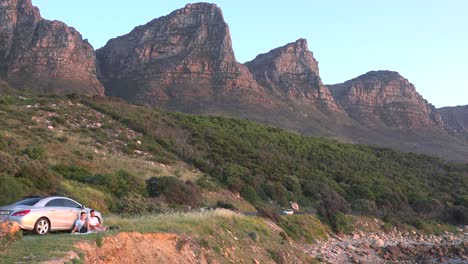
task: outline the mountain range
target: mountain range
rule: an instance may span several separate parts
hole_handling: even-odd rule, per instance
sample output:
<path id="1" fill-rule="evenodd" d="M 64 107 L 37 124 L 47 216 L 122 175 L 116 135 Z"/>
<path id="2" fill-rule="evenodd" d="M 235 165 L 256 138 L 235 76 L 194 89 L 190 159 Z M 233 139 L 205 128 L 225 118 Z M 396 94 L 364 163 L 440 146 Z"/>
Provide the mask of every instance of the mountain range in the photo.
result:
<path id="1" fill-rule="evenodd" d="M 95 51 L 91 45 L 74 29 L 59 21 L 50 21 L 42 18 L 38 9 L 32 5 L 31 0 L 0 0 L 0 82 L 5 85 L 38 93 L 70 94 L 75 93 L 91 96 L 109 96 L 120 97 L 132 103 L 149 105 L 188 113 L 208 115 L 219 115 L 248 119 L 288 129 L 302 134 L 329 137 L 345 142 L 371 144 L 415 152 L 437 155 L 451 160 L 468 161 L 468 106 L 450 107 L 437 109 L 423 98 L 412 84 L 397 72 L 387 71 L 371 71 L 341 84 L 327 85 L 321 80 L 318 63 L 304 38 L 259 55 L 253 60 L 243 64 L 236 60 L 233 49 L 228 25 L 224 20 L 222 12 L 216 5 L 205 3 L 189 4 L 181 9 L 137 27 L 128 34 L 109 40 L 105 46 Z"/>

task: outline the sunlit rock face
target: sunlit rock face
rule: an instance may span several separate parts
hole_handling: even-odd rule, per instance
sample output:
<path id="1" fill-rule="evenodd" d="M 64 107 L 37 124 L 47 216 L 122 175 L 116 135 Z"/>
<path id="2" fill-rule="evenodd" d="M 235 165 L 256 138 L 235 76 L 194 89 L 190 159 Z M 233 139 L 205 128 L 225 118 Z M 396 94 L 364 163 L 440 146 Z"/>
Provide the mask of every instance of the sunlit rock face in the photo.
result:
<path id="1" fill-rule="evenodd" d="M 97 78 L 95 55 L 93 48 L 76 30 L 59 21 L 50 21 L 42 18 L 38 9 L 32 5 L 31 0 L 1 0 L 0 5 L 0 76 L 13 87 L 30 89 L 34 92 L 45 93 L 51 92 L 56 93 L 81 93 L 91 95 L 104 95 L 103 87 Z"/>
<path id="2" fill-rule="evenodd" d="M 274 49 L 267 53 L 259 55 L 253 60 L 245 64 L 253 74 L 258 83 L 265 87 L 271 92 L 276 95 L 284 95 L 292 100 L 312 103 L 323 109 L 335 111 L 343 111 L 337 105 L 334 100 L 329 89 L 322 82 L 320 77 L 318 63 L 313 54 L 308 48 L 308 43 L 304 38 L 297 41 L 278 48 Z"/>
<path id="3" fill-rule="evenodd" d="M 236 61 L 232 47 L 229 29 L 224 20 L 221 10 L 214 4 L 198 3 L 200 4 L 190 4 L 165 16 L 154 20 L 144 25 L 137 27 L 128 34 L 111 40 L 102 48 L 97 51 L 101 79 L 108 95 L 117 96 L 134 101 L 155 105 L 165 105 L 169 100 L 187 101 L 225 95 L 233 91 L 245 90 L 261 92 L 263 88 L 257 84 L 246 67 Z"/>
<path id="4" fill-rule="evenodd" d="M 444 123 L 440 114 L 433 105 L 429 104 L 416 90 L 413 84 L 396 72 L 386 71 L 372 71 L 344 83 L 330 86 L 330 88 L 336 100 L 351 117 L 362 125 L 366 125 L 372 127 L 386 126 L 394 128 L 444 128 Z"/>

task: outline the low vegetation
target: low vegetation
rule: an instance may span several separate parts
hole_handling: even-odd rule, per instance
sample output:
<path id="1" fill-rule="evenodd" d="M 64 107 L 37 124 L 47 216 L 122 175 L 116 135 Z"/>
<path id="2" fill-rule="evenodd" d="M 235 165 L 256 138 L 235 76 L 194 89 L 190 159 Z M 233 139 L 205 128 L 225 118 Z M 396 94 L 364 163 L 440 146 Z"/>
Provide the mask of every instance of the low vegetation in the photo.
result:
<path id="1" fill-rule="evenodd" d="M 8 204 L 26 195 L 60 194 L 73 197 L 98 210 L 129 215 L 185 210 L 198 207 L 221 207 L 247 212 L 255 211 L 246 201 L 261 211 L 267 206 L 276 213 L 289 205 L 290 201 L 298 202 L 303 210 L 314 212 L 336 232 L 346 232 L 349 226 L 344 215 L 350 213 L 391 218 L 398 222 L 423 228 L 424 223 L 468 224 L 468 164 L 451 163 L 434 157 L 369 146 L 345 144 L 323 138 L 307 137 L 244 120 L 217 117 L 189 115 L 142 106 L 130 105 L 120 100 L 106 98 L 40 97 L 12 92 L 0 95 L 0 192 L 0 204 Z"/>
<path id="2" fill-rule="evenodd" d="M 466 192 L 468 188 L 468 164 L 456 164 L 433 157 L 411 153 L 403 153 L 389 149 L 360 145 L 343 144 L 327 139 L 302 136 L 279 129 L 261 125 L 249 121 L 216 117 L 206 117 L 167 112 L 157 109 L 140 106 L 130 106 L 118 100 L 104 99 L 92 101 L 86 100 L 86 104 L 139 132 L 152 138 L 167 150 L 211 176 L 213 180 L 234 192 L 239 192 L 243 198 L 256 205 L 271 201 L 280 206 L 287 206 L 289 201 L 297 201 L 306 208 L 315 208 L 327 223 L 337 222 L 337 212 L 349 213 L 353 210 L 358 213 L 381 216 L 390 215 L 410 224 L 413 219 L 436 220 L 459 224 L 467 223 L 468 198 Z"/>

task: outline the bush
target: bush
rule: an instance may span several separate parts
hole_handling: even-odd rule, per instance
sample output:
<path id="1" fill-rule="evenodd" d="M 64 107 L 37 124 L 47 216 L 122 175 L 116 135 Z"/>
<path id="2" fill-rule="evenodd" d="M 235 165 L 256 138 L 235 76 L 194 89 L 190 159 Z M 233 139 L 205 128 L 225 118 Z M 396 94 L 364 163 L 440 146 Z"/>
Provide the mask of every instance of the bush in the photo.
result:
<path id="1" fill-rule="evenodd" d="M 454 225 L 468 225 L 468 209 L 463 206 L 453 206 L 453 207 L 446 209 L 442 214 L 442 220 Z"/>
<path id="2" fill-rule="evenodd" d="M 64 178 L 69 179 L 76 180 L 74 181 L 84 182 L 86 178 L 90 176 L 91 174 L 87 169 L 73 165 L 70 166 L 66 165 L 58 165 L 53 167 L 53 170 L 58 173 L 62 175 Z"/>
<path id="3" fill-rule="evenodd" d="M 347 233 L 351 232 L 353 229 L 352 225 L 352 221 L 349 217 L 344 214 L 340 212 L 336 212 L 330 217 L 329 221 L 330 225 L 334 232 L 338 234 Z"/>
<path id="4" fill-rule="evenodd" d="M 53 194 L 56 192 L 60 182 L 60 175 L 54 172 L 49 170 L 46 166 L 42 164 L 38 161 L 31 161 L 25 163 L 17 176 L 26 180 L 30 182 L 30 187 L 36 189 L 41 192 L 47 194 Z"/>
<path id="5" fill-rule="evenodd" d="M 237 212 L 240 211 L 232 204 L 227 202 L 221 201 L 217 201 L 216 208 L 222 208 Z"/>
<path id="6" fill-rule="evenodd" d="M 200 191 L 197 186 L 190 182 L 184 182 L 175 177 L 171 176 L 165 176 L 163 177 L 152 177 L 146 181 L 147 192 L 150 197 L 157 197 L 164 196 L 164 197 L 168 203 L 172 203 L 194 207 L 198 206 L 200 202 Z"/>
<path id="7" fill-rule="evenodd" d="M 327 184 L 319 182 L 312 182 L 305 185 L 305 194 L 312 197 L 320 202 L 317 209 L 319 214 L 324 217 L 328 218 L 338 212 L 346 213 L 350 213 L 350 206 L 348 202 L 339 194 L 329 186 Z"/>
<path id="8" fill-rule="evenodd" d="M 14 177 L 7 175 L 0 175 L 0 206 L 10 204 L 16 201 L 27 194 L 27 191 L 25 185 L 18 179 Z"/>
<path id="9" fill-rule="evenodd" d="M 249 185 L 246 185 L 241 189 L 240 194 L 243 198 L 252 204 L 256 204 L 260 199 L 257 195 L 257 193 L 253 187 Z"/>
<path id="10" fill-rule="evenodd" d="M 435 199 L 420 199 L 422 200 L 417 200 L 412 202 L 411 206 L 415 212 L 419 214 L 421 216 L 427 216 L 431 217 L 436 216 L 438 212 L 442 211 L 444 206 L 441 202 Z"/>
<path id="11" fill-rule="evenodd" d="M 161 208 L 154 200 L 146 198 L 138 194 L 132 194 L 121 198 L 117 200 L 116 205 L 116 212 L 120 214 L 131 215 L 143 215 L 149 213 L 158 213 L 162 212 Z"/>
<path id="12" fill-rule="evenodd" d="M 267 218 L 275 222 L 275 223 L 279 223 L 280 219 L 280 216 L 277 209 L 273 207 L 269 206 L 265 206 L 264 205 L 256 207 L 259 216 L 262 217 Z"/>
<path id="13" fill-rule="evenodd" d="M 44 152 L 45 152 L 43 148 L 39 146 L 33 146 L 25 149 L 21 152 L 23 155 L 27 155 L 28 156 L 32 159 L 35 160 L 42 160 L 44 156 Z"/>
<path id="14" fill-rule="evenodd" d="M 86 183 L 101 186 L 106 188 L 109 192 L 118 197 L 122 197 L 130 193 L 145 194 L 145 188 L 143 180 L 125 171 L 121 170 L 113 174 L 97 174 L 89 176 L 84 179 L 84 183 Z"/>
<path id="15" fill-rule="evenodd" d="M 18 144 L 16 140 L 14 138 L 5 136 L 4 135 L 0 133 L 0 151 L 4 151 L 11 152 L 17 149 L 18 149 Z"/>
<path id="16" fill-rule="evenodd" d="M 352 209 L 361 213 L 366 214 L 375 214 L 376 210 L 376 206 L 375 201 L 373 201 L 365 199 L 357 199 L 359 200 L 355 200 L 352 204 Z"/>
<path id="17" fill-rule="evenodd" d="M 76 200 L 87 207 L 100 211 L 102 213 L 107 213 L 112 210 L 113 212 L 115 207 L 114 202 L 117 200 L 113 196 L 106 192 L 105 193 L 105 188 L 99 188 L 84 184 L 69 180 L 62 180 L 60 186 L 57 192 L 58 195 L 66 196 Z"/>

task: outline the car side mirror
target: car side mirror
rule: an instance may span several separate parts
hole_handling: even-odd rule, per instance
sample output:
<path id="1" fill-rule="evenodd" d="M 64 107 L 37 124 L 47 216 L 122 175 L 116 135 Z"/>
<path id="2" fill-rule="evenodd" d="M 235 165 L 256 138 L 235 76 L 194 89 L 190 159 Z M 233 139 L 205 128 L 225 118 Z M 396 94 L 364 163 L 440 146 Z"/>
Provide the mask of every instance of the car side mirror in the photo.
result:
<path id="1" fill-rule="evenodd" d="M 81 209 L 84 210 L 86 208 L 85 205 L 81 205 Z"/>

